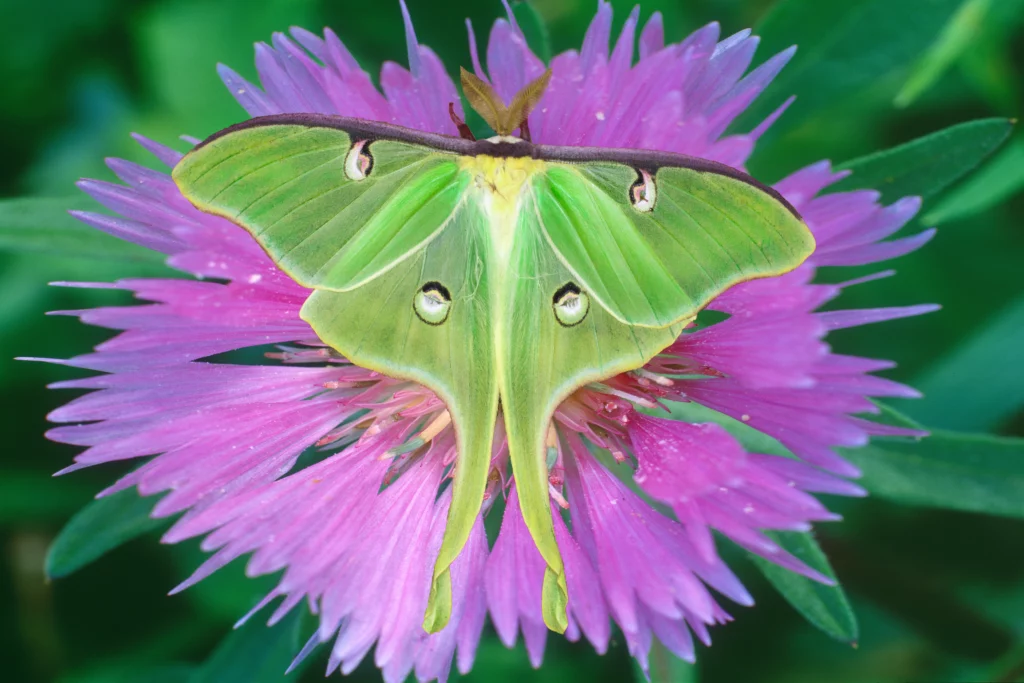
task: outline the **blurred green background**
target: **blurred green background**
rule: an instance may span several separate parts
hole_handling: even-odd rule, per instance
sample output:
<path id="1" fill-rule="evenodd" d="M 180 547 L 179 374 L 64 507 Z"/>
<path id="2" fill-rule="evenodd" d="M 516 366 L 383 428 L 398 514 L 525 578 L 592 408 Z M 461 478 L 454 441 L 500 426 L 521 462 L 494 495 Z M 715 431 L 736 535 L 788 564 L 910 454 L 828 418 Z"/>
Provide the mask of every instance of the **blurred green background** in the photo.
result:
<path id="1" fill-rule="evenodd" d="M 106 155 L 152 163 L 127 135 L 133 130 L 173 146 L 179 133 L 201 137 L 245 117 L 215 76 L 214 64 L 224 61 L 254 81 L 252 43 L 291 26 L 333 27 L 372 74 L 384 59 L 406 60 L 398 0 L 51 0 L 0 3 L 0 125 L 3 131 L 0 197 L 48 197 L 51 202 L 0 202 L 0 678 L 15 683 L 275 682 L 313 622 L 296 618 L 271 631 L 256 623 L 226 638 L 232 624 L 268 587 L 267 580 L 246 580 L 237 564 L 177 597 L 165 596 L 201 559 L 195 543 L 166 548 L 155 542 L 162 526 L 141 524 L 110 533 L 138 537 L 63 579 L 44 579 L 46 549 L 72 514 L 120 473 L 113 467 L 53 479 L 49 475 L 68 464 L 75 450 L 43 440 L 45 414 L 70 396 L 45 390 L 46 383 L 75 376 L 68 368 L 11 360 L 16 356 L 70 357 L 108 336 L 68 318 L 44 318 L 44 312 L 125 301 L 115 293 L 50 288 L 46 282 L 166 274 L 160 262 L 131 253 L 93 251 L 89 241 L 74 249 L 75 228 L 62 215 L 66 208 L 85 206 L 72 183 L 81 176 L 114 179 L 101 162 Z M 647 0 L 642 17 L 661 10 L 670 41 L 716 19 L 726 35 L 751 26 L 764 37 L 757 62 L 793 43 L 801 45 L 797 57 L 744 122 L 747 126 L 791 93 L 800 98 L 759 147 L 749 168 L 768 182 L 822 157 L 840 164 L 971 120 L 993 119 L 926 142 L 911 169 L 858 164 L 892 202 L 904 190 L 927 194 L 922 223 L 941 228 L 932 244 L 895 264 L 899 276 L 856 287 L 837 301 L 843 308 L 940 302 L 941 313 L 837 333 L 829 339 L 839 351 L 898 361 L 890 376 L 925 389 L 926 399 L 894 406 L 930 428 L 1011 436 L 1024 435 L 1024 141 L 1006 120 L 1020 115 L 1024 80 L 1024 0 Z M 902 484 L 875 469 L 870 500 L 829 501 L 847 521 L 821 526 L 818 536 L 859 620 L 859 637 L 836 625 L 854 645 L 831 639 L 803 619 L 738 552 L 729 556 L 759 603 L 755 609 L 732 609 L 737 622 L 714 631 L 715 647 L 700 651 L 696 668 L 659 658 L 654 676 L 661 681 L 733 682 L 1024 681 L 1024 453 L 1019 440 L 945 435 L 934 443 L 952 444 Z M 589 648 L 551 637 L 543 669 L 533 672 L 521 647 L 507 652 L 488 631 L 469 681 L 627 681 L 635 675 L 621 638 L 602 659 Z M 420 41 L 434 48 L 452 71 L 469 62 L 462 20 L 471 16 L 481 41 L 502 9 L 498 0 L 409 0 Z M 545 21 L 554 52 L 578 46 L 596 5 L 592 0 L 535 0 L 533 10 Z M 321 681 L 324 656 L 288 680 Z M 380 680 L 365 661 L 352 680 Z M 633 4 L 615 0 L 617 28 Z"/>

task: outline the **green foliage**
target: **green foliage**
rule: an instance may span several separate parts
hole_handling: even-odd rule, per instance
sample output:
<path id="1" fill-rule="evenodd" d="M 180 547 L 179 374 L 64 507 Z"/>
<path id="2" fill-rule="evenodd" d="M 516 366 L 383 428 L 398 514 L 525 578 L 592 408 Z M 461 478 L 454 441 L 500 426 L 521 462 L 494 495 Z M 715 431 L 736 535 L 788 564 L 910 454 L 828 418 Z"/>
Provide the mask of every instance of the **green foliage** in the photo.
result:
<path id="1" fill-rule="evenodd" d="M 863 470 L 864 476 L 860 483 L 874 495 L 912 505 L 936 507 L 1020 518 L 1024 516 L 1024 439 L 992 436 L 983 434 L 964 434 L 936 429 L 925 439 L 894 437 L 874 439 L 870 445 L 859 449 L 845 449 L 844 455 Z M 886 409 L 884 416 L 891 422 L 911 428 L 920 428 L 916 423 L 890 409 Z"/>
<path id="2" fill-rule="evenodd" d="M 940 203 L 926 214 L 923 220 L 929 224 L 936 224 L 964 220 L 994 207 L 1017 194 L 1024 188 L 1024 140 L 1015 139 L 997 154 L 992 160 L 965 182 L 947 195 Z"/>
<path id="3" fill-rule="evenodd" d="M 1024 297 L 1020 297 L 998 313 L 983 321 L 960 340 L 957 346 L 936 362 L 916 380 L 916 385 L 925 395 L 924 399 L 906 406 L 907 413 L 929 425 L 937 425 L 958 430 L 988 430 L 996 428 L 1024 408 L 1024 369 L 1019 362 L 1006 362 L 1019 355 L 1022 341 L 1021 332 L 1024 328 Z"/>
<path id="4" fill-rule="evenodd" d="M 134 489 L 128 489 L 93 501 L 76 513 L 53 542 L 47 555 L 46 564 L 46 575 L 52 578 L 64 577 L 95 560 L 111 550 L 131 540 L 167 524 L 167 520 L 154 519 L 149 516 L 155 503 L 154 499 L 140 497 Z"/>
<path id="5" fill-rule="evenodd" d="M 295 609 L 274 627 L 268 627 L 258 615 L 226 637 L 201 667 L 188 679 L 188 683 L 274 683 L 297 680 L 298 676 L 285 677 L 283 673 L 288 667 L 301 647 L 303 613 L 301 609 Z"/>
<path id="6" fill-rule="evenodd" d="M 856 618 L 843 590 L 839 585 L 828 586 L 782 568 L 756 555 L 751 555 L 751 559 L 768 580 L 793 607 L 807 620 L 835 639 L 843 642 L 856 643 L 858 636 L 858 626 Z M 816 570 L 833 580 L 837 578 L 825 555 L 811 533 L 787 532 L 769 532 L 769 536 L 782 548 Z"/>
<path id="7" fill-rule="evenodd" d="M 988 119 L 959 124 L 904 144 L 841 164 L 837 170 L 850 170 L 852 175 L 829 188 L 835 192 L 861 188 L 872 188 L 882 193 L 882 202 L 891 202 L 908 195 L 920 196 L 926 199 L 931 198 L 975 168 L 1007 139 L 1012 129 L 1012 122 L 1004 119 Z"/>
<path id="8" fill-rule="evenodd" d="M 755 30 L 764 37 L 761 54 L 770 55 L 793 44 L 798 45 L 798 53 L 789 66 L 777 79 L 773 88 L 775 94 L 758 102 L 742 118 L 741 127 L 760 121 L 789 94 L 796 95 L 798 99 L 791 112 L 773 128 L 777 136 L 820 110 L 836 106 L 858 95 L 860 91 L 906 67 L 928 46 L 959 5 L 960 0 L 918 0 L 914 2 L 893 2 L 889 0 L 849 0 L 845 2 L 820 2 L 816 0 L 779 0 L 757 26 Z"/>
<path id="9" fill-rule="evenodd" d="M 908 78 L 894 100 L 894 104 L 899 107 L 909 106 L 923 93 L 936 84 L 947 70 L 965 53 L 980 32 L 993 6 L 993 0 L 965 0 L 950 20 L 937 39 L 923 56 L 917 61 Z"/>
<path id="10" fill-rule="evenodd" d="M 639 664 L 635 664 L 635 680 L 639 683 L 646 683 L 649 679 L 649 683 L 695 683 L 698 679 L 698 671 L 696 666 L 678 658 L 663 645 L 655 639 L 648 654 L 648 671 L 646 676 Z"/>
<path id="11" fill-rule="evenodd" d="M 71 256 L 83 258 L 155 262 L 162 258 L 160 254 L 109 235 L 85 225 L 66 213 L 73 209 L 96 209 L 97 205 L 82 194 L 73 197 L 56 199 L 42 198 L 27 198 L 0 200 L 0 250 L 22 250 L 57 256 Z"/>

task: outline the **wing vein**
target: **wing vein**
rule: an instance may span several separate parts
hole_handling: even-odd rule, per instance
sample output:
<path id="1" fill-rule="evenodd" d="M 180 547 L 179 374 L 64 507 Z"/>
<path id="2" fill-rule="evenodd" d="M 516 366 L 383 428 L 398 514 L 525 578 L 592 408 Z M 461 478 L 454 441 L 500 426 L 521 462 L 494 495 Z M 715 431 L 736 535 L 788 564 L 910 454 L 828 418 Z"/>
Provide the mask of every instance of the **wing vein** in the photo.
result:
<path id="1" fill-rule="evenodd" d="M 687 191 L 681 187 L 677 190 L 703 204 L 724 217 L 728 222 L 732 224 L 754 244 L 760 252 L 766 264 L 771 267 L 773 262 L 768 257 L 760 243 L 731 216 L 710 202 Z M 781 238 L 781 234 L 770 221 L 764 221 L 770 225 L 773 231 Z"/>
<path id="2" fill-rule="evenodd" d="M 712 232 L 708 230 L 699 222 L 674 198 L 669 194 L 663 192 L 663 198 L 671 202 L 709 237 L 733 263 L 736 267 L 738 271 L 742 271 L 742 267 L 728 249 L 717 239 Z M 709 280 L 713 280 L 697 259 L 693 257 L 692 252 L 660 221 L 656 220 L 659 226 L 678 244 L 689 254 L 694 261 L 708 277 Z M 654 218 L 654 212 L 652 212 L 652 218 Z"/>
<path id="3" fill-rule="evenodd" d="M 271 223 L 259 233 L 253 233 L 262 235 L 267 232 L 280 222 L 286 219 L 304 206 L 313 201 L 315 201 L 333 192 L 345 189 L 351 186 L 346 184 L 331 187 L 313 196 L 308 198 L 289 210 L 288 212 Z M 318 231 L 342 212 L 340 211 L 320 225 L 314 232 Z M 411 169 L 427 160 L 424 158 L 419 161 L 409 164 L 407 168 Z M 363 196 L 360 194 L 352 200 L 354 202 Z M 363 193 L 367 192 L 372 188 L 369 185 Z M 381 178 L 378 182 L 382 182 L 385 179 Z M 317 169 L 310 169 L 311 172 Z M 274 191 L 281 188 L 277 187 Z"/>
<path id="4" fill-rule="evenodd" d="M 251 169 L 247 169 L 246 173 L 236 178 L 226 185 L 218 190 L 209 200 L 211 202 L 215 200 L 225 192 L 240 182 L 248 178 L 257 172 L 274 165 L 283 162 L 303 156 L 314 154 L 319 154 L 325 151 L 337 149 L 343 147 L 339 145 L 326 148 L 311 149 L 301 150 L 286 156 L 275 158 Z M 333 157 L 332 161 L 339 157 Z"/>
<path id="5" fill-rule="evenodd" d="M 242 148 L 226 156 L 207 168 L 195 178 L 189 179 L 189 182 L 194 185 L 200 180 L 215 169 L 222 164 L 239 155 L 246 152 L 253 151 L 253 148 Z M 292 132 L 279 138 L 275 138 L 272 142 L 277 143 L 308 131 L 305 128 Z M 271 142 L 266 145 L 269 146 Z"/>

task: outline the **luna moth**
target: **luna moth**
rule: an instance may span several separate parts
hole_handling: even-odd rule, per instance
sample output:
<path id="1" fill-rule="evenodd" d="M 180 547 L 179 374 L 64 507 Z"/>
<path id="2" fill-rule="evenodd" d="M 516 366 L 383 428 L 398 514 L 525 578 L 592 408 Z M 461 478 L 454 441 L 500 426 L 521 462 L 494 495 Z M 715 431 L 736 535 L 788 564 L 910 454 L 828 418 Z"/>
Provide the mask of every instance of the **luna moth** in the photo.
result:
<path id="1" fill-rule="evenodd" d="M 478 141 L 449 108 L 462 137 L 428 133 L 385 123 L 318 114 L 260 116 L 218 132 L 189 152 L 172 172 L 180 191 L 200 210 L 225 217 L 250 232 L 280 269 L 312 292 L 300 313 L 321 339 L 357 365 L 427 386 L 445 402 L 456 434 L 457 450 L 447 524 L 434 572 L 423 628 L 433 633 L 448 624 L 452 607 L 450 568 L 466 542 L 484 499 L 498 411 L 503 418 L 521 512 L 546 566 L 541 610 L 547 627 L 562 633 L 567 626 L 567 587 L 550 511 L 546 442 L 557 405 L 580 387 L 641 367 L 671 343 L 710 300 L 738 282 L 789 272 L 813 252 L 814 239 L 796 211 L 776 191 L 723 164 L 667 152 L 544 145 L 529 141 L 528 116 L 543 94 L 549 73 L 529 85 L 506 107 L 487 83 L 463 71 L 463 89 L 470 103 L 498 134 Z"/>

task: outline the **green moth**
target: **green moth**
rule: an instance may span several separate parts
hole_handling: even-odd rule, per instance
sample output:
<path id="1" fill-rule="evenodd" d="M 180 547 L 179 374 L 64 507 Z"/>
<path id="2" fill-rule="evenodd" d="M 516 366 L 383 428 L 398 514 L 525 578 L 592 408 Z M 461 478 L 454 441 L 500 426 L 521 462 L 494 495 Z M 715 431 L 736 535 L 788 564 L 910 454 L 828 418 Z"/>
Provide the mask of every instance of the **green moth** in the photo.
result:
<path id="1" fill-rule="evenodd" d="M 426 385 L 446 403 L 458 446 L 447 527 L 434 571 L 424 628 L 433 633 L 448 624 L 452 605 L 450 567 L 463 547 L 483 502 L 497 418 L 503 418 L 522 514 L 545 564 L 542 613 L 549 628 L 562 633 L 567 625 L 566 575 L 555 539 L 550 509 L 546 444 L 556 406 L 579 387 L 640 367 L 665 348 L 710 300 L 738 282 L 790 272 L 810 255 L 815 242 L 799 215 L 779 194 L 735 169 L 713 162 L 666 152 L 539 145 L 529 141 L 527 117 L 544 92 L 549 73 L 529 85 L 506 107 L 488 84 L 463 71 L 463 88 L 469 101 L 499 135 L 476 141 L 459 120 L 460 138 L 356 119 L 312 114 L 261 116 L 215 134 L 184 157 L 172 174 L 181 191 L 198 209 L 228 218 L 252 234 L 281 269 L 312 293 L 300 312 L 323 341 L 360 366 Z"/>

